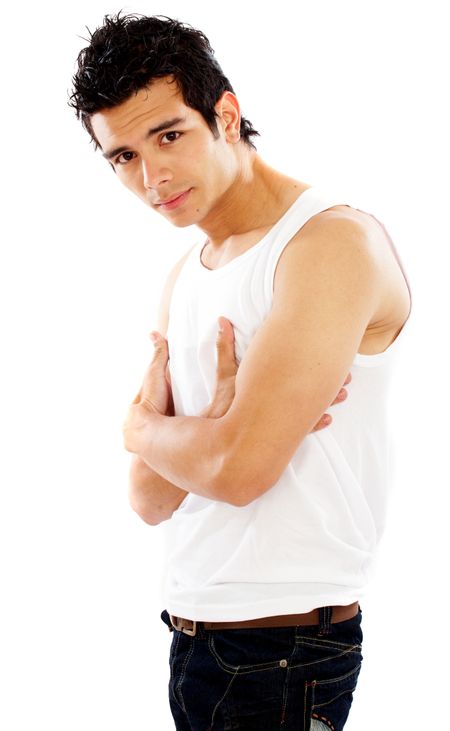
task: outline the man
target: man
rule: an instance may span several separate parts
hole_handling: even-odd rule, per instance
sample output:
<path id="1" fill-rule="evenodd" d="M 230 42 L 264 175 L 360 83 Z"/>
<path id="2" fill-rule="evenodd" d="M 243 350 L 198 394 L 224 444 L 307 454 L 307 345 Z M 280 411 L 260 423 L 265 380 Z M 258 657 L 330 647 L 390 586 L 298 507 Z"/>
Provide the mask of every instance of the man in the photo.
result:
<path id="1" fill-rule="evenodd" d="M 386 396 L 392 357 L 411 308 L 409 288 L 387 231 L 372 216 L 331 195 L 272 169 L 258 155 L 251 138 L 258 134 L 246 118 L 203 33 L 170 18 L 119 16 L 106 18 L 79 57 L 71 104 L 121 182 L 176 227 L 195 224 L 207 237 L 187 253 L 170 274 L 162 298 L 154 356 L 124 426 L 125 446 L 133 454 L 130 481 L 130 504 L 151 525 L 166 521 L 169 550 L 163 619 L 174 633 L 170 657 L 170 702 L 177 729 L 329 729 L 340 731 L 346 722 L 361 665 L 361 598 L 384 525 L 387 487 Z M 344 386 L 352 379 L 351 394 L 333 419 L 323 411 L 348 396 Z"/>

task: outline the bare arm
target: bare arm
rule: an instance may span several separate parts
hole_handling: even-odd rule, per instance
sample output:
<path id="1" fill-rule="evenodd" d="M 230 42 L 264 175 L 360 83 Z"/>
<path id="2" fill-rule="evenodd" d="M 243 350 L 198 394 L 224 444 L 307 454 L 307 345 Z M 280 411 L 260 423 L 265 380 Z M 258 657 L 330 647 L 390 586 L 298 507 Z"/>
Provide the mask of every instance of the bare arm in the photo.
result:
<path id="1" fill-rule="evenodd" d="M 132 508 L 145 522 L 151 525 L 156 525 L 163 521 L 171 518 L 173 513 L 179 506 L 188 493 L 162 477 L 145 463 L 138 455 L 133 454 L 131 462 L 129 477 L 129 501 Z"/>
<path id="2" fill-rule="evenodd" d="M 152 526 L 170 518 L 188 493 L 161 476 L 137 455 L 133 453 L 130 471 L 130 504 L 143 520 Z M 218 419 L 227 412 L 234 398 L 234 387 L 238 364 L 235 357 L 234 332 L 230 322 L 224 319 L 222 323 L 223 327 L 218 333 L 216 344 L 217 350 L 216 383 L 212 400 L 199 416 L 210 419 Z M 144 379 L 147 397 L 159 408 L 163 408 L 167 399 L 166 378 L 170 385 L 170 375 L 167 368 L 168 360 L 168 352 L 167 341 L 161 336 L 156 344 L 151 367 L 151 374 Z M 316 425 L 317 429 L 325 427 L 326 423 L 323 419 Z M 173 415 L 173 402 L 170 398 L 171 406 L 167 411 L 167 415 Z M 137 398 L 142 396 L 142 388 Z M 165 322 L 161 322 L 162 330 Z"/>
<path id="3" fill-rule="evenodd" d="M 151 525 L 156 525 L 165 520 L 169 519 L 188 493 L 160 475 L 148 465 L 137 454 L 133 454 L 130 467 L 128 490 L 130 504 L 133 510 L 146 522 Z M 165 338 L 167 331 L 171 297 L 176 278 L 190 252 L 189 250 L 177 263 L 168 275 L 162 294 L 158 317 L 158 330 Z M 170 376 L 167 370 L 167 377 L 170 384 Z"/>
<path id="4" fill-rule="evenodd" d="M 273 309 L 254 337 L 240 364 L 236 380 L 236 394 L 230 408 L 224 416 L 216 419 L 180 416 L 169 418 L 158 412 L 144 398 L 131 407 L 124 429 L 125 445 L 128 450 L 141 455 L 145 461 L 177 486 L 203 496 L 237 505 L 245 505 L 274 485 L 298 446 L 330 402 L 349 370 L 367 326 L 375 315 L 379 304 L 381 273 L 376 263 L 366 231 L 345 217 L 325 216 L 309 235 L 294 239 L 279 263 L 278 287 L 274 290 Z"/>

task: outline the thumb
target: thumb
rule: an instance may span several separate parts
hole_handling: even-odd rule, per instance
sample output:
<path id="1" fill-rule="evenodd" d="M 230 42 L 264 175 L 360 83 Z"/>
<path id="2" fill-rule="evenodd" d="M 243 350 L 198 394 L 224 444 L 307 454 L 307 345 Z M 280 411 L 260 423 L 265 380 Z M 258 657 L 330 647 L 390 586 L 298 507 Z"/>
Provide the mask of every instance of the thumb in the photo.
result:
<path id="1" fill-rule="evenodd" d="M 157 331 L 152 331 L 149 336 L 152 341 L 154 346 L 154 350 L 153 359 L 158 359 L 161 357 L 168 358 L 168 344 L 166 339 Z"/>
<path id="2" fill-rule="evenodd" d="M 234 332 L 233 327 L 230 321 L 223 317 L 218 317 L 219 326 L 216 343 L 217 349 L 217 374 L 219 378 L 223 378 L 236 374 L 238 366 L 235 359 L 234 338 Z"/>
<path id="3" fill-rule="evenodd" d="M 218 323 L 219 325 L 217 339 L 223 338 L 226 341 L 234 342 L 234 333 L 232 323 L 226 318 L 221 315 L 218 319 Z"/>

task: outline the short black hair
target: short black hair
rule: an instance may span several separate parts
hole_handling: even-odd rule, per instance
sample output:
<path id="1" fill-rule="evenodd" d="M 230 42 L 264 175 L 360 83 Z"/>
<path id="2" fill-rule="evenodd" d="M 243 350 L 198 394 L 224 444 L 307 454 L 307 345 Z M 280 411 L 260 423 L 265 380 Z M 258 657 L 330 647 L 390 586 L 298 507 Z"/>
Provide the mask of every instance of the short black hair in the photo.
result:
<path id="1" fill-rule="evenodd" d="M 235 92 L 214 56 L 214 52 L 207 37 L 200 31 L 187 24 L 165 16 L 147 16 L 136 14 L 121 15 L 120 10 L 115 16 L 105 15 L 103 25 L 90 34 L 89 45 L 80 51 L 77 59 L 78 69 L 73 78 L 73 89 L 69 99 L 69 106 L 73 107 L 96 147 L 99 146 L 94 134 L 90 118 L 96 112 L 119 105 L 140 90 L 150 85 L 153 79 L 171 76 L 176 80 L 185 104 L 200 112 L 214 136 L 219 137 L 214 106 L 225 91 Z M 240 137 L 250 148 L 257 149 L 250 138 L 259 134 L 248 120 L 241 115 Z"/>

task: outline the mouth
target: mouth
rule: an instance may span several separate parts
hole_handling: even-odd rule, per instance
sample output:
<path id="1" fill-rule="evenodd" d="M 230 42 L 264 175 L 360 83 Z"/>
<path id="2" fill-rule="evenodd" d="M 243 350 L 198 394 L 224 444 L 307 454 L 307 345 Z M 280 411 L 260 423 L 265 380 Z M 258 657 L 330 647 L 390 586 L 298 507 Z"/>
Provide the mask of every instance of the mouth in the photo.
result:
<path id="1" fill-rule="evenodd" d="M 188 189 L 188 190 L 166 201 L 161 201 L 155 205 L 157 205 L 165 209 L 171 210 L 181 205 L 187 198 L 192 189 Z"/>

